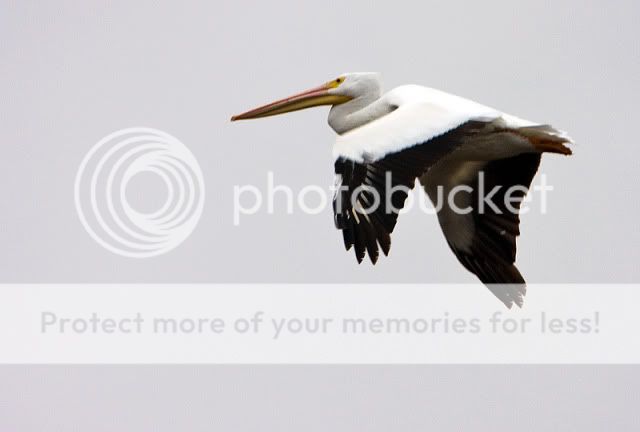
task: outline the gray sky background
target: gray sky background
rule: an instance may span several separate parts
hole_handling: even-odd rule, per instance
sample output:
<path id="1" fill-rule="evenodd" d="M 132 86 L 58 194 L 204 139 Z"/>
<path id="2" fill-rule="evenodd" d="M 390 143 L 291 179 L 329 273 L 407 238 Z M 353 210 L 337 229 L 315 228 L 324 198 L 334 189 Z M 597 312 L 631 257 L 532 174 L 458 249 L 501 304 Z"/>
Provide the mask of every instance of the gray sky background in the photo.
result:
<path id="1" fill-rule="evenodd" d="M 231 125 L 229 115 L 328 80 L 345 71 L 381 71 L 388 89 L 404 83 L 423 84 L 456 93 L 525 118 L 550 123 L 569 132 L 577 142 L 573 158 L 545 157 L 541 167 L 555 187 L 546 216 L 532 213 L 523 217 L 517 264 L 529 282 L 640 282 L 638 147 L 640 76 L 639 2 L 635 1 L 469 1 L 203 2 L 41 2 L 0 0 L 0 196 L 0 282 L 477 282 L 456 261 L 444 241 L 435 217 L 412 213 L 402 217 L 393 238 L 392 254 L 373 267 L 367 263 L 357 266 L 351 253 L 345 252 L 329 209 L 322 215 L 261 215 L 245 218 L 239 227 L 232 226 L 233 185 L 266 185 L 267 170 L 296 189 L 308 184 L 330 185 L 334 180 L 330 151 L 334 136 L 326 124 L 326 108 L 258 121 Z M 637 368 L 508 366 L 340 367 L 76 367 L 1 367 L 0 424 L 4 430 L 235 430 L 437 430 L 637 430 Z M 80 161 L 95 142 L 115 130 L 135 126 L 155 127 L 175 135 L 193 151 L 204 173 L 207 195 L 203 217 L 192 236 L 173 252 L 153 259 L 135 260 L 114 255 L 96 244 L 81 227 L 73 203 L 73 180 Z"/>
<path id="2" fill-rule="evenodd" d="M 266 189 L 266 172 L 274 171 L 277 183 L 290 184 L 296 191 L 308 184 L 331 185 L 334 179 L 330 151 L 335 136 L 326 123 L 326 107 L 254 122 L 229 123 L 230 115 L 331 79 L 342 71 L 382 71 L 387 89 L 406 83 L 423 84 L 459 94 L 525 118 L 550 123 L 569 132 L 577 142 L 574 157 L 546 156 L 541 166 L 553 186 L 547 215 L 531 213 L 523 216 L 517 264 L 529 282 L 637 282 L 640 278 L 638 228 L 640 184 L 637 180 L 639 150 L 635 128 L 640 120 L 637 98 L 640 90 L 640 52 L 637 27 L 640 6 L 635 1 L 421 2 L 346 2 L 315 3 L 274 1 L 270 2 L 118 2 L 108 5 L 86 2 L 2 2 L 0 17 L 1 142 L 0 189 L 3 199 L 0 227 L 0 276 L 3 281 L 270 282 L 476 282 L 475 277 L 463 270 L 447 247 L 435 217 L 416 212 L 402 216 L 394 235 L 391 255 L 373 267 L 367 262 L 357 266 L 352 252 L 345 252 L 329 208 L 321 215 L 262 213 L 242 219 L 240 227 L 233 227 L 233 185 L 252 184 Z M 174 135 L 191 149 L 203 169 L 207 192 L 203 217 L 191 238 L 167 255 L 143 261 L 120 257 L 103 249 L 86 234 L 75 213 L 72 184 L 78 165 L 91 145 L 112 131 L 131 126 L 155 127 Z"/>
<path id="3" fill-rule="evenodd" d="M 373 432 L 434 430 L 440 432 L 564 431 L 599 432 L 607 430 L 631 432 L 638 430 L 638 375 L 631 366 L 596 367 L 592 366 L 528 366 L 488 365 L 484 366 L 408 366 L 394 367 L 372 366 L 228 366 L 208 367 L 204 366 L 90 367 L 7 367 L 0 370 L 3 387 L 13 400 L 5 405 L 0 404 L 0 424 L 8 431 L 90 431 L 95 432 L 138 431 L 222 431 L 245 432 L 252 431 Z M 39 415 L 33 415 L 33 406 L 39 407 Z"/>

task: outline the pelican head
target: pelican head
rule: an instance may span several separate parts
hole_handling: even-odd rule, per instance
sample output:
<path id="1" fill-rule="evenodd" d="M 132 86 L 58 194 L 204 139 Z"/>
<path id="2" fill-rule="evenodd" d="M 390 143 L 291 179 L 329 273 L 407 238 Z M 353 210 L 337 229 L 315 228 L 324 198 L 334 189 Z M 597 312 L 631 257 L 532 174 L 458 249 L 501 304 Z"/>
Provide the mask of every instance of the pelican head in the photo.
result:
<path id="1" fill-rule="evenodd" d="M 340 105 L 364 95 L 375 93 L 377 98 L 380 91 L 380 84 L 379 73 L 345 73 L 321 85 L 302 92 L 231 117 L 231 121 L 260 118 L 325 105 Z"/>

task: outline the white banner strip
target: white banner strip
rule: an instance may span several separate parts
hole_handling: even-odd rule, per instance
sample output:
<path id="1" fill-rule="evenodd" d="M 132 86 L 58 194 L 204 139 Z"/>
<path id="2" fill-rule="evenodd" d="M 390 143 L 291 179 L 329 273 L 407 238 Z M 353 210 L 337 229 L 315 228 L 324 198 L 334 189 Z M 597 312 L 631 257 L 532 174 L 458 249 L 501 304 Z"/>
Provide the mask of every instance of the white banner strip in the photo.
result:
<path id="1" fill-rule="evenodd" d="M 523 308 L 506 309 L 483 285 L 411 285 L 211 284 L 135 285 L 44 284 L 40 285 L 1 285 L 0 322 L 0 364 L 102 363 L 216 363 L 281 363 L 436 364 L 529 363 L 600 364 L 640 363 L 640 345 L 637 334 L 640 329 L 640 285 L 587 284 L 579 285 L 529 285 Z"/>

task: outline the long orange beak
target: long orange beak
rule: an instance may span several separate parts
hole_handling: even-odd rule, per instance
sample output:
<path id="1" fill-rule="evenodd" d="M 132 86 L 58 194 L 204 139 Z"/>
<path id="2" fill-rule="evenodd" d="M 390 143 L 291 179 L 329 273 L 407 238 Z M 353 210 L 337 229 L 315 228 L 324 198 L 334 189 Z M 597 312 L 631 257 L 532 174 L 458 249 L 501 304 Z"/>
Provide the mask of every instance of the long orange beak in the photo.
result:
<path id="1" fill-rule="evenodd" d="M 266 117 L 323 105 L 334 105 L 346 102 L 352 98 L 342 95 L 338 95 L 329 93 L 332 87 L 328 84 L 323 85 L 303 92 L 268 104 L 231 117 L 231 121 Z"/>

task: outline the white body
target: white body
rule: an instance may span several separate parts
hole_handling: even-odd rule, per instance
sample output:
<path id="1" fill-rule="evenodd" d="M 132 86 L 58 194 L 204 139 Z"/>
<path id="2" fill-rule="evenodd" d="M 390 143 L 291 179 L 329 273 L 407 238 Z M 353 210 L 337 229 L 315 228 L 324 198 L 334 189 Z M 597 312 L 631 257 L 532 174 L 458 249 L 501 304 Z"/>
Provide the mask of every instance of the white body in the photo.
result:
<path id="1" fill-rule="evenodd" d="M 417 144 L 422 143 L 456 128 L 469 121 L 475 120 L 491 123 L 510 129 L 542 125 L 507 114 L 470 100 L 434 89 L 416 85 L 404 85 L 390 91 L 362 110 L 372 112 L 368 122 L 340 132 L 333 148 L 334 158 L 344 157 L 360 162 L 379 159 L 390 153 L 397 152 Z M 495 142 L 491 144 L 475 143 L 480 147 L 467 149 L 469 157 L 473 159 L 493 159 L 509 156 L 518 149 L 494 148 Z M 562 131 L 548 130 L 554 135 L 563 136 Z M 520 145 L 530 145 L 523 141 L 513 143 L 516 147 Z M 523 151 L 532 149 L 521 148 Z M 376 116 L 377 112 L 383 115 Z"/>

